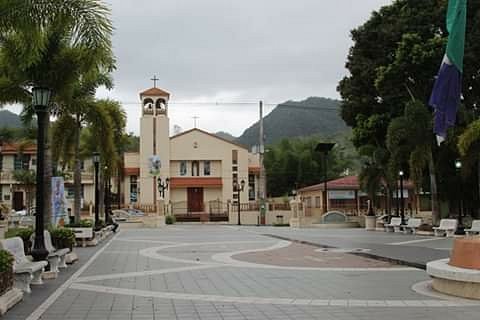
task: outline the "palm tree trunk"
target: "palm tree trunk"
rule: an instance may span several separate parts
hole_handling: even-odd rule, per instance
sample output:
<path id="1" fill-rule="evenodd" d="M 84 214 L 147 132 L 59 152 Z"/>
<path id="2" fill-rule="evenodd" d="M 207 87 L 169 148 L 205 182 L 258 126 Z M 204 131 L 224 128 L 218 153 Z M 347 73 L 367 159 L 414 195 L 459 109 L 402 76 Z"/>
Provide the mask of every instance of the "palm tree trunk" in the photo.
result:
<path id="1" fill-rule="evenodd" d="M 430 179 L 430 184 L 432 217 L 432 224 L 434 225 L 438 225 L 440 219 L 439 204 L 437 185 L 436 178 L 435 168 L 435 164 L 433 158 L 433 153 L 431 149 L 429 149 L 428 152 L 428 164 Z"/>
<path id="2" fill-rule="evenodd" d="M 479 157 L 478 164 L 477 172 L 478 176 L 478 185 L 479 199 L 480 201 L 480 159 Z M 480 207 L 477 212 L 477 218 L 480 217 Z"/>
<path id="3" fill-rule="evenodd" d="M 81 186 L 82 188 L 81 181 L 81 170 L 80 147 L 80 138 L 81 124 L 79 120 L 79 116 L 77 114 L 77 121 L 75 130 L 74 161 L 75 161 L 74 168 L 74 210 L 75 222 L 79 222 L 81 218 Z"/>

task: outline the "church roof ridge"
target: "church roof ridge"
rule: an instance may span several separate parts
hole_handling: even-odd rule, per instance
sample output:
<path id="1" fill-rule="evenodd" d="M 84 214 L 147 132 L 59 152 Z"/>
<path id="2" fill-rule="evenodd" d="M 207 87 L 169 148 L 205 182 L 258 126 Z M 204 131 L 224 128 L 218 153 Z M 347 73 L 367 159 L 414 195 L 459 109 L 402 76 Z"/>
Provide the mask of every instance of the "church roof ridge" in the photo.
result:
<path id="1" fill-rule="evenodd" d="M 162 89 L 156 87 L 152 87 L 152 88 L 146 90 L 140 93 L 140 96 L 165 96 L 170 97 L 170 93 Z"/>
<path id="2" fill-rule="evenodd" d="M 226 139 L 214 134 L 201 129 L 195 128 L 193 128 L 188 130 L 172 136 L 170 138 L 171 140 L 184 135 L 192 132 L 195 131 L 202 132 L 200 133 L 206 134 L 215 138 L 221 140 L 230 144 L 232 144 L 247 150 L 248 152 L 249 150 L 250 149 L 246 146 L 242 144 Z"/>

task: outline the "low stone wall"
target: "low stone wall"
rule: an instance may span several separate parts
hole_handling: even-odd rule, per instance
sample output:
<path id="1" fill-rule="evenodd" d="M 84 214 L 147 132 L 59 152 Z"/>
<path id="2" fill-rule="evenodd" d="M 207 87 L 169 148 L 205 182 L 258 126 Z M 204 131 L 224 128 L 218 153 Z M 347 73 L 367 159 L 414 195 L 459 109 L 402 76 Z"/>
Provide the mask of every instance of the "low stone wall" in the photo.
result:
<path id="1" fill-rule="evenodd" d="M 267 211 L 266 216 L 266 225 L 272 225 L 278 223 L 288 224 L 290 220 L 291 215 L 291 211 L 284 211 L 276 210 L 274 211 Z M 257 225 L 259 222 L 259 218 L 260 214 L 259 211 L 243 211 L 240 213 L 241 219 L 241 224 L 248 225 Z M 238 224 L 238 212 L 229 212 L 229 224 Z"/>

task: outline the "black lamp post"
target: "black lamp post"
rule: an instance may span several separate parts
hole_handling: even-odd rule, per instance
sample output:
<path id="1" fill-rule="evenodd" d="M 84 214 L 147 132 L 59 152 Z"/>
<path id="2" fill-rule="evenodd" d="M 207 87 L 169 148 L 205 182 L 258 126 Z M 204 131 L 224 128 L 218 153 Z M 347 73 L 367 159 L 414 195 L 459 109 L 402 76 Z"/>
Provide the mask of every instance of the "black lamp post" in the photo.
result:
<path id="1" fill-rule="evenodd" d="M 403 185 L 404 171 L 402 170 L 399 171 L 400 183 L 400 204 L 401 224 L 405 224 L 405 216 L 404 208 L 403 189 Z"/>
<path id="2" fill-rule="evenodd" d="M 108 223 L 110 222 L 111 201 L 111 186 L 110 179 L 106 173 L 105 176 L 105 193 L 104 197 L 105 209 L 105 222 Z M 108 172 L 108 166 L 105 166 L 105 172 Z"/>
<path id="3" fill-rule="evenodd" d="M 465 235 L 465 228 L 463 224 L 463 183 L 461 175 L 462 163 L 458 158 L 455 162 L 455 168 L 458 173 L 460 177 L 460 183 L 459 187 L 460 195 L 459 204 L 458 219 L 458 223 L 457 228 L 455 234 L 458 235 Z"/>
<path id="4" fill-rule="evenodd" d="M 165 197 L 165 191 L 168 190 L 169 186 L 170 179 L 168 178 L 167 177 L 164 181 L 159 177 L 158 176 L 157 183 L 157 188 L 159 191 L 161 198 L 164 199 Z"/>
<path id="5" fill-rule="evenodd" d="M 48 252 L 45 247 L 44 238 L 44 221 L 45 201 L 46 191 L 44 187 L 45 184 L 44 173 L 46 138 L 45 134 L 49 113 L 49 105 L 52 92 L 50 89 L 41 87 L 34 87 L 32 90 L 32 101 L 37 118 L 38 125 L 37 134 L 37 153 L 36 176 L 36 199 L 35 222 L 35 236 L 34 247 L 31 253 L 35 261 L 45 260 L 48 256 Z"/>
<path id="6" fill-rule="evenodd" d="M 328 204 L 327 197 L 328 197 L 327 182 L 327 159 L 328 153 L 332 150 L 335 145 L 335 143 L 319 143 L 314 150 L 323 154 L 323 165 L 324 173 L 323 171 L 324 183 L 324 188 L 323 205 L 323 209 L 324 213 L 326 213 L 328 208 L 327 209 Z"/>
<path id="7" fill-rule="evenodd" d="M 237 191 L 238 215 L 238 220 L 237 224 L 240 225 L 241 225 L 241 220 L 240 216 L 241 212 L 241 208 L 240 193 L 244 190 L 245 182 L 246 181 L 242 180 L 239 186 L 238 182 L 235 183 L 235 191 Z"/>
<path id="8" fill-rule="evenodd" d="M 94 172 L 95 178 L 94 176 L 95 196 L 95 204 L 94 209 L 95 207 L 95 225 L 96 227 L 99 223 L 99 207 L 98 209 L 99 201 L 99 171 L 100 155 L 97 151 L 93 153 Z"/>

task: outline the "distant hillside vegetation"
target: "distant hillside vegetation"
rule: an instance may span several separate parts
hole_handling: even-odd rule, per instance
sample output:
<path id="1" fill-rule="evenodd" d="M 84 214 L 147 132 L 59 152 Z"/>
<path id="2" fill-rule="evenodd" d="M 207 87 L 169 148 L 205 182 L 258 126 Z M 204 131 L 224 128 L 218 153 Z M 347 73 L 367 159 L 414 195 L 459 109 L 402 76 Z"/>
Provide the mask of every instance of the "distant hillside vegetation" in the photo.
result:
<path id="1" fill-rule="evenodd" d="M 0 110 L 0 128 L 4 127 L 17 128 L 22 127 L 22 124 L 19 116 L 18 115 L 7 110 Z"/>
<path id="2" fill-rule="evenodd" d="M 231 141 L 234 141 L 238 138 L 234 136 L 227 132 L 221 131 L 218 132 L 216 132 L 215 135 L 221 138 Z"/>
<path id="3" fill-rule="evenodd" d="M 340 101 L 326 98 L 315 97 L 311 97 L 303 101 L 298 102 L 294 101 L 288 101 L 279 105 L 269 114 L 264 119 L 264 129 L 267 145 L 277 142 L 284 138 L 300 137 L 313 135 L 332 136 L 347 130 L 347 127 L 339 115 Z M 259 123 L 257 122 L 247 130 L 235 141 L 239 143 L 250 146 L 258 144 L 259 136 Z"/>

